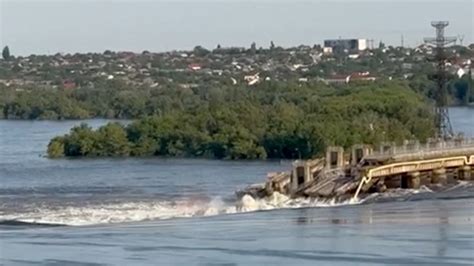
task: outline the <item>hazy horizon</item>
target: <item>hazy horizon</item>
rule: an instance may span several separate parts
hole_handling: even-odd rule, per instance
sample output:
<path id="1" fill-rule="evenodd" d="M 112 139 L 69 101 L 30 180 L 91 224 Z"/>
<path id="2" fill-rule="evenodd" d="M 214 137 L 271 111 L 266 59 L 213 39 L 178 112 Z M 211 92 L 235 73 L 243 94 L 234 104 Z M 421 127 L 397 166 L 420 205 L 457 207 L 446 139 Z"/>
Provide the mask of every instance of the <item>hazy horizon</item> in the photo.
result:
<path id="1" fill-rule="evenodd" d="M 271 40 L 278 46 L 288 47 L 303 44 L 307 45 L 322 44 L 324 39 L 345 38 L 358 38 L 373 39 L 376 46 L 380 40 L 389 45 L 399 46 L 403 34 L 405 46 L 412 47 L 422 43 L 424 37 L 434 36 L 435 32 L 429 23 L 433 20 L 447 20 L 451 22 L 445 33 L 449 36 L 464 35 L 464 44 L 473 43 L 474 6 L 473 1 L 463 0 L 429 1 L 425 0 L 409 1 L 292 1 L 245 1 L 239 2 L 230 0 L 198 1 L 141 1 L 131 2 L 108 0 L 94 1 L 46 1 L 0 0 L 0 46 L 8 45 L 13 55 L 44 54 L 86 52 L 102 52 L 106 50 L 140 52 L 144 50 L 155 52 L 190 49 L 199 44 L 211 50 L 219 44 L 224 47 L 233 46 L 249 47 L 252 42 L 256 42 L 257 46 L 268 47 Z"/>

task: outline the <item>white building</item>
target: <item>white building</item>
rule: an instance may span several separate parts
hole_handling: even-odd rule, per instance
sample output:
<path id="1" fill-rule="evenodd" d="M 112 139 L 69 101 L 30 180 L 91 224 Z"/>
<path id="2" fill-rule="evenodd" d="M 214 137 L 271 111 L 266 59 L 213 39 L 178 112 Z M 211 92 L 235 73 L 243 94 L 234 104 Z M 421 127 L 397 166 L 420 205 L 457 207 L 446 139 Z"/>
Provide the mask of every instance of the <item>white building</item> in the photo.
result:
<path id="1" fill-rule="evenodd" d="M 357 52 L 366 50 L 368 47 L 368 43 L 367 39 L 334 39 L 332 40 L 325 40 L 324 43 L 324 48 L 323 48 L 326 53 L 331 50 L 335 52 L 335 51 L 350 52 Z"/>

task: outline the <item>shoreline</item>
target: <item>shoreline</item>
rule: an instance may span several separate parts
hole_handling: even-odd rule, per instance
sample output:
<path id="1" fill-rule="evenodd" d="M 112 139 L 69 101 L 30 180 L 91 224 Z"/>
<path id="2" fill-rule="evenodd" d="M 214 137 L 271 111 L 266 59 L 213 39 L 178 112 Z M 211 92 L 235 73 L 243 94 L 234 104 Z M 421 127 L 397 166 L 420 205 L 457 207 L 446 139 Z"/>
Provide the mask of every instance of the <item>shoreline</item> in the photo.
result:
<path id="1" fill-rule="evenodd" d="M 47 122 L 73 122 L 78 121 L 76 122 L 85 121 L 98 121 L 102 120 L 112 122 L 117 121 L 115 122 L 120 122 L 124 121 L 131 122 L 138 120 L 145 117 L 154 116 L 152 115 L 148 115 L 150 116 L 146 116 L 138 118 L 114 118 L 96 117 L 77 119 L 27 119 L 15 118 L 11 119 L 7 118 L 0 118 L 0 121 L 16 121 Z M 454 108 L 459 109 L 474 109 L 474 102 L 472 103 L 467 104 L 469 105 L 451 105 L 446 108 L 450 109 Z"/>

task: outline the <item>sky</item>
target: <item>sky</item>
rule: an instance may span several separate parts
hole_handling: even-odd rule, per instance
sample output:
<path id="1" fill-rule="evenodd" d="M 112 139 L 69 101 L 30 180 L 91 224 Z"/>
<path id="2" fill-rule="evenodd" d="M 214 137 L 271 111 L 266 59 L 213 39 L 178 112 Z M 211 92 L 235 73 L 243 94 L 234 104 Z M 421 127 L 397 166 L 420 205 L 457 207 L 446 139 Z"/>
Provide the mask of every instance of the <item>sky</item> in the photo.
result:
<path id="1" fill-rule="evenodd" d="M 424 37 L 434 36 L 435 32 L 429 23 L 434 20 L 448 20 L 450 24 L 446 31 L 447 35 L 452 36 L 464 35 L 464 44 L 474 43 L 474 0 L 313 0 L 246 0 L 242 1 L 230 0 L 147 0 L 0 0 L 0 47 L 8 45 L 12 54 L 19 55 L 88 52 L 102 52 L 106 50 L 140 52 L 146 50 L 154 52 L 188 49 L 200 45 L 212 50 L 219 44 L 223 46 L 242 46 L 249 47 L 253 41 L 259 46 L 268 47 L 272 40 L 278 46 L 288 47 L 303 44 L 309 45 L 322 44 L 324 39 L 347 38 L 362 38 L 373 39 L 376 45 L 380 41 L 392 45 L 400 45 L 403 36 L 405 46 L 412 47 L 422 43 Z"/>

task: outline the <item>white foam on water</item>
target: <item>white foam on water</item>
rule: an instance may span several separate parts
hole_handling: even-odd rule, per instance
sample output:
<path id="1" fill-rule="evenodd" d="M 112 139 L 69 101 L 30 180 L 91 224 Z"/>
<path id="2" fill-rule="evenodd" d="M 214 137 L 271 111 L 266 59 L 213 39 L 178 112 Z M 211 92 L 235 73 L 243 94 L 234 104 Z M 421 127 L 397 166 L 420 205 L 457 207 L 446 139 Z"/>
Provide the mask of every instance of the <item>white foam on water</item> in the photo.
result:
<path id="1" fill-rule="evenodd" d="M 29 223 L 48 224 L 57 224 L 74 226 L 119 223 L 156 220 L 190 217 L 209 216 L 280 209 L 313 208 L 332 207 L 348 205 L 355 205 L 374 200 L 392 198 L 399 198 L 420 193 L 434 193 L 429 187 L 421 186 L 420 189 L 392 189 L 383 193 L 373 193 L 360 200 L 351 199 L 344 201 L 333 199 L 301 198 L 290 198 L 285 195 L 275 192 L 271 196 L 261 199 L 256 199 L 249 195 L 245 195 L 239 200 L 233 203 L 224 202 L 221 198 L 191 198 L 174 201 L 154 201 L 88 205 L 79 207 L 75 206 L 58 208 L 40 208 L 30 212 L 12 214 L 0 213 L 0 221 L 12 220 Z M 449 190 L 472 186 L 472 183 L 461 181 Z"/>
<path id="2" fill-rule="evenodd" d="M 248 195 L 246 195 L 233 204 L 223 202 L 220 198 L 216 198 L 208 200 L 198 199 L 190 199 L 177 201 L 135 202 L 115 204 L 97 205 L 91 205 L 79 207 L 67 207 L 52 209 L 38 209 L 33 212 L 10 215 L 4 215 L 0 216 L 0 220 L 12 220 L 30 223 L 51 224 L 58 224 L 74 226 L 120 223 L 166 219 L 187 217 L 208 216 L 269 210 L 291 208 L 324 207 L 329 207 L 354 204 L 358 204 L 362 202 L 338 202 L 334 200 L 300 199 L 291 199 L 283 194 L 275 193 L 269 197 L 262 199 L 255 199 Z"/>
<path id="3" fill-rule="evenodd" d="M 353 205 L 362 203 L 362 201 L 356 201 L 348 200 L 340 202 L 335 199 L 328 199 L 306 198 L 299 198 L 293 199 L 286 196 L 282 194 L 275 192 L 269 197 L 262 199 L 255 199 L 248 195 L 243 196 L 236 206 L 238 211 L 241 212 L 257 211 L 264 210 L 300 208 L 317 207 L 333 207 L 347 205 Z"/>

